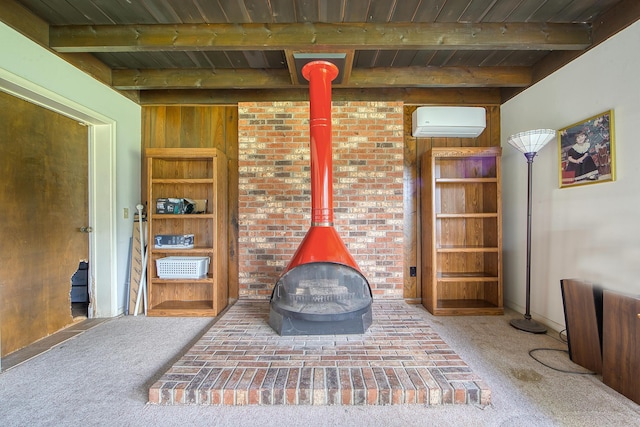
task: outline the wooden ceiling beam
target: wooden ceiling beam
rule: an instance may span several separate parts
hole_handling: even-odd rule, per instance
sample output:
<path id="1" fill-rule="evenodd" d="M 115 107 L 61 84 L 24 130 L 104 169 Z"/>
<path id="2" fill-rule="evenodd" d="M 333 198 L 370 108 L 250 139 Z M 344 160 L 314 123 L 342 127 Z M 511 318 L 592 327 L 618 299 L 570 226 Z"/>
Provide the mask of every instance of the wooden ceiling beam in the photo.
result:
<path id="1" fill-rule="evenodd" d="M 287 70 L 281 69 L 270 70 L 244 69 L 240 70 L 232 69 L 220 69 L 216 70 L 204 69 L 157 69 L 153 70 L 125 69 L 125 70 L 112 70 L 112 86 L 117 89 L 126 90 L 171 89 L 248 89 L 253 88 L 258 89 L 267 87 L 272 88 L 287 88 L 292 86 L 290 76 Z"/>
<path id="2" fill-rule="evenodd" d="M 527 67 L 411 67 L 407 68 L 387 68 L 353 69 L 347 84 L 335 84 L 334 87 L 355 88 L 410 87 L 524 87 L 531 83 L 531 70 Z M 287 89 L 292 87 L 289 72 L 283 69 L 276 70 L 234 69 L 204 70 L 200 69 L 158 69 L 154 70 L 112 70 L 112 84 L 114 88 L 122 90 L 183 89 L 262 89 L 266 87 L 277 89 Z"/>
<path id="3" fill-rule="evenodd" d="M 332 88 L 332 101 L 369 101 L 402 102 L 406 105 L 472 105 L 479 106 L 494 105 L 499 106 L 501 101 L 500 90 L 496 88 L 381 88 L 376 90 L 358 89 Z M 287 89 L 235 90 L 228 89 L 218 90 L 207 89 L 197 90 L 149 90 L 140 92 L 140 105 L 234 105 L 241 102 L 309 101 L 309 92 L 307 88 L 301 87 Z"/>
<path id="4" fill-rule="evenodd" d="M 399 23 L 389 24 L 367 23 L 301 23 L 297 24 L 171 24 L 79 26 L 51 26 L 49 37 L 50 47 L 59 52 L 130 52 L 153 51 L 228 50 L 299 50 L 328 49 L 347 50 L 351 49 L 370 50 L 557 50 L 582 50 L 591 45 L 591 26 L 586 24 L 522 23 Z"/>
<path id="5" fill-rule="evenodd" d="M 418 67 L 392 68 L 368 68 L 370 69 L 354 68 L 351 73 L 347 87 L 367 87 L 374 88 L 386 86 L 412 87 L 525 87 L 531 84 L 531 71 L 529 67 Z"/>

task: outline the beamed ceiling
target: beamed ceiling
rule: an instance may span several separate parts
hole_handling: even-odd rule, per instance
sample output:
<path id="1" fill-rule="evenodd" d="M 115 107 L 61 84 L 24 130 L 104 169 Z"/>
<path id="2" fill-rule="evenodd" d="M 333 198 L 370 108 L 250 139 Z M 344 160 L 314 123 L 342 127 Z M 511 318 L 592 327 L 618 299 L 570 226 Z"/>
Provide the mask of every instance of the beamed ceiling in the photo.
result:
<path id="1" fill-rule="evenodd" d="M 499 103 L 529 86 L 640 18 L 640 1 L 631 0 L 0 0 L 0 20 L 56 53 L 77 67 L 141 103 L 232 103 L 244 100 L 293 100 L 306 98 L 305 81 L 299 81 L 294 58 L 302 54 L 339 54 L 344 59 L 342 81 L 334 86 L 334 98 L 395 99 L 411 103 L 425 102 L 435 92 L 457 94 L 457 98 L 470 94 L 467 100 L 483 98 Z M 636 46 L 630 48 L 630 54 L 638 54 Z"/>

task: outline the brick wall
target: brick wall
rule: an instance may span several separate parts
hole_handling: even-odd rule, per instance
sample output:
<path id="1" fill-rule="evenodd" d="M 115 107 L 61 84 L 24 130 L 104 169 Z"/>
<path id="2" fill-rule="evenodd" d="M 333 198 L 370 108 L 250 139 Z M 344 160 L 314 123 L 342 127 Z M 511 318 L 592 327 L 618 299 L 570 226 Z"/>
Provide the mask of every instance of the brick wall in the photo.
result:
<path id="1" fill-rule="evenodd" d="M 276 102 L 272 103 L 240 103 L 238 127 L 239 141 L 239 280 L 240 298 L 269 298 L 274 285 L 296 250 L 310 226 L 309 102 Z M 374 298 L 403 298 L 403 109 L 401 103 L 372 102 L 334 102 L 332 107 L 333 149 L 334 225 L 371 286 Z"/>

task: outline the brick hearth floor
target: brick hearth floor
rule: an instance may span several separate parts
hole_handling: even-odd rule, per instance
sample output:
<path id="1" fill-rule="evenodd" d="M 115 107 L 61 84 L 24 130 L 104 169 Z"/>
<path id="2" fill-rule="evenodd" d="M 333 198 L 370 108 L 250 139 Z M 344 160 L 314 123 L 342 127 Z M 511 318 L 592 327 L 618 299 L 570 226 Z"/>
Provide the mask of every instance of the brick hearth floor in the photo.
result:
<path id="1" fill-rule="evenodd" d="M 157 404 L 242 405 L 321 405 L 469 404 L 486 405 L 490 403 L 490 390 L 454 351 L 431 329 L 427 312 L 420 306 L 409 305 L 402 301 L 376 301 L 373 305 L 373 324 L 363 335 L 279 336 L 268 326 L 269 302 L 240 300 L 223 315 L 149 390 L 149 402 Z"/>

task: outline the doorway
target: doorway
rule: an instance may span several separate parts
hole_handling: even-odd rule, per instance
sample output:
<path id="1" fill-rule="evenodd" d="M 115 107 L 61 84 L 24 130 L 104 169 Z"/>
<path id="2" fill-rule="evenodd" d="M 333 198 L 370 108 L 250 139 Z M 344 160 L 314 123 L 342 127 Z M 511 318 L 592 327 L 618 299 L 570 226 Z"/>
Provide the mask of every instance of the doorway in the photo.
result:
<path id="1" fill-rule="evenodd" d="M 89 259 L 89 238 L 79 230 L 88 225 L 88 148 L 89 134 L 86 126 L 64 116 L 8 94 L 0 93 L 0 114 L 5 125 L 0 128 L 0 174 L 3 184 L 0 194 L 0 204 L 3 208 L 0 234 L 5 242 L 0 248 L 0 257 L 4 261 L 0 267 L 3 279 L 2 300 L 2 353 L 7 354 L 61 329 L 72 323 L 69 280 L 80 260 Z"/>
<path id="2" fill-rule="evenodd" d="M 117 275 L 118 271 L 117 252 L 117 231 L 114 219 L 116 212 L 116 170 L 115 166 L 116 156 L 116 123 L 113 119 L 69 99 L 0 67 L 0 91 L 20 98 L 88 125 L 89 135 L 89 222 L 96 232 L 89 234 L 89 262 L 90 266 L 88 286 L 91 292 L 91 300 L 89 311 L 89 318 L 112 317 L 119 315 Z M 1 346 L 2 319 L 0 317 L 0 354 L 4 352 Z"/>
<path id="3" fill-rule="evenodd" d="M 88 182 L 89 134 L 87 126 L 67 117 L 8 94 L 0 93 L 0 117 L 5 125 L 0 128 L 0 174 L 3 184 L 0 194 L 0 203 L 3 207 L 3 220 L 0 226 L 0 237 L 7 243 L 0 246 L 2 285 L 1 327 L 2 355 L 8 354 L 73 323 L 70 294 L 72 290 L 70 279 L 83 259 L 88 271 L 89 237 L 80 231 L 88 226 Z"/>

